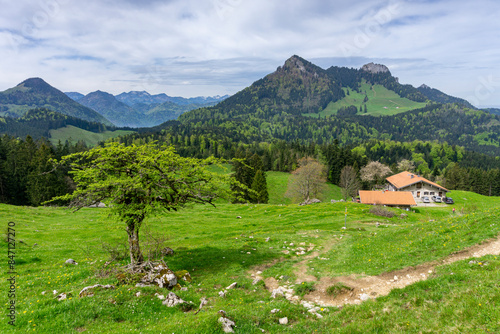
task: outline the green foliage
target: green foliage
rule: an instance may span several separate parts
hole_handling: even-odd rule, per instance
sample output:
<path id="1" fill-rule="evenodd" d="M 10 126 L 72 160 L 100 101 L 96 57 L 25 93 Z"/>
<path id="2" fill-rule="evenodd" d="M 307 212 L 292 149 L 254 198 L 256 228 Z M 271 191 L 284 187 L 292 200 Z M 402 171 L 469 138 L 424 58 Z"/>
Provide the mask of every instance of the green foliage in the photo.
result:
<path id="1" fill-rule="evenodd" d="M 139 230 L 144 219 L 159 210 L 177 210 L 189 203 L 212 204 L 217 198 L 228 194 L 224 185 L 231 182 L 226 175 L 209 172 L 206 168 L 207 165 L 221 162 L 213 158 L 204 160 L 189 158 L 182 158 L 176 154 L 173 147 L 167 146 L 160 147 L 154 143 L 138 146 L 126 146 L 122 144 L 110 143 L 102 147 L 97 147 L 85 152 L 77 153 L 64 157 L 61 164 L 69 164 L 72 169 L 71 173 L 77 186 L 76 190 L 71 194 L 56 198 L 52 200 L 70 200 L 70 206 L 77 209 L 102 202 L 111 206 L 111 210 L 126 226 L 129 239 L 131 263 L 143 262 L 143 258 L 139 245 Z"/>

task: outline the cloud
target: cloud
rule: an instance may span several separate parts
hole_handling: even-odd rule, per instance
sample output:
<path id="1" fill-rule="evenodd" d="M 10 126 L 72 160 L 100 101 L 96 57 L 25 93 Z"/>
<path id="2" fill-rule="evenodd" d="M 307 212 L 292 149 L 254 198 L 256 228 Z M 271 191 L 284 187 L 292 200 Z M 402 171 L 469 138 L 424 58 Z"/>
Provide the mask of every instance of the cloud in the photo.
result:
<path id="1" fill-rule="evenodd" d="M 3 4 L 0 23 L 0 71 L 4 74 L 0 80 L 0 89 L 6 89 L 29 77 L 40 76 L 62 90 L 88 92 L 100 89 L 115 93 L 136 89 L 150 89 L 152 93 L 164 93 L 188 96 L 234 93 L 274 70 L 294 53 L 325 67 L 333 65 L 359 67 L 364 62 L 374 61 L 384 62 L 401 81 L 417 85 L 424 83 L 459 97 L 474 95 L 483 78 L 500 76 L 497 64 L 500 54 L 500 22 L 496 17 L 500 4 L 492 0 L 464 1 L 381 0 L 335 1 L 311 0 L 271 1 L 267 0 L 198 0 L 142 1 L 124 0 L 88 1 L 84 4 L 67 0 L 42 0 L 36 3 L 23 0 Z M 481 104 L 500 104 L 500 98 L 496 88 L 487 98 L 481 96 Z"/>

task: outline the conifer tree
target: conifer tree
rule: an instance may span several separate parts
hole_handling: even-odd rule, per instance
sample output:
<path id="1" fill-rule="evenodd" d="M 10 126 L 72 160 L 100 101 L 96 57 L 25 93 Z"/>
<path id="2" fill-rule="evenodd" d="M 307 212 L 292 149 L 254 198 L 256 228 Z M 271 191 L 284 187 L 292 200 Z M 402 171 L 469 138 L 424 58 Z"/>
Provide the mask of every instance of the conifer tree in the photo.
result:
<path id="1" fill-rule="evenodd" d="M 251 186 L 251 189 L 255 191 L 255 194 L 251 194 L 252 200 L 252 202 L 261 204 L 268 203 L 269 197 L 268 191 L 267 188 L 267 183 L 266 179 L 265 174 L 262 170 L 258 170 L 255 174 L 255 176 Z"/>

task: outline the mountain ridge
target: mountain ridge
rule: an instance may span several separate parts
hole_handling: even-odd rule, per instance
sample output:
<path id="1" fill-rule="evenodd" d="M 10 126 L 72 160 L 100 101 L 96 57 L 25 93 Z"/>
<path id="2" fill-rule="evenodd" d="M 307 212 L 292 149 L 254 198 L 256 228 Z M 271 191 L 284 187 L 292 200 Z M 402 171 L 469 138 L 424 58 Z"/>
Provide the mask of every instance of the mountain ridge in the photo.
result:
<path id="1" fill-rule="evenodd" d="M 108 125 L 113 125 L 110 121 L 97 112 L 74 101 L 65 94 L 52 86 L 40 78 L 30 78 L 25 80 L 16 86 L 8 89 L 0 93 L 0 116 L 20 117 L 31 109 L 38 108 L 48 108 L 66 115 L 80 118 L 92 122 L 99 122 Z"/>

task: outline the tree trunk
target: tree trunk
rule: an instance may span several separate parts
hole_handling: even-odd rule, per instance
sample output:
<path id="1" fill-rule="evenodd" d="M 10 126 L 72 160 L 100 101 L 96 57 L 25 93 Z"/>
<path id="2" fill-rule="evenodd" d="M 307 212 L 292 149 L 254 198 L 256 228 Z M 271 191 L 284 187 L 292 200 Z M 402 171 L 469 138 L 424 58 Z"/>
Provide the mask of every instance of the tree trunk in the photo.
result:
<path id="1" fill-rule="evenodd" d="M 133 264 L 139 264 L 143 262 L 144 260 L 142 253 L 140 249 L 139 240 L 139 236 L 138 229 L 135 228 L 135 225 L 129 225 L 128 227 L 127 225 L 127 230 L 129 245 L 129 250 L 131 262 Z"/>

